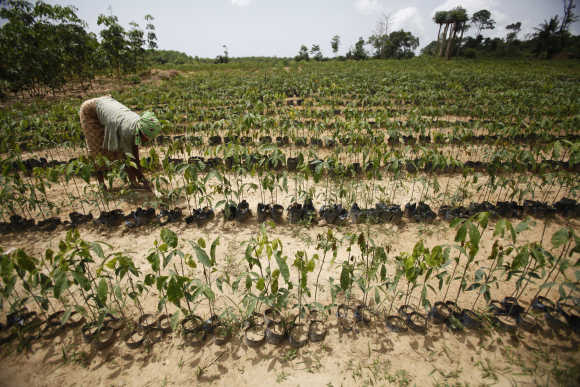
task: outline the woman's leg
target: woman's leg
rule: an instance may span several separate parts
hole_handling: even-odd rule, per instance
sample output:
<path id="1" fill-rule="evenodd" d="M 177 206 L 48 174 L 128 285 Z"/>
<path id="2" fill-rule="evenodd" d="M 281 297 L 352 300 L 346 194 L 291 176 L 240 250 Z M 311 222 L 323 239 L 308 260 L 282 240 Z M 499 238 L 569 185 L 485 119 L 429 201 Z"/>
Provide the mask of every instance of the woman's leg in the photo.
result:
<path id="1" fill-rule="evenodd" d="M 96 99 L 91 99 L 84 102 L 83 103 L 80 108 L 79 115 L 81 127 L 85 136 L 85 140 L 87 145 L 88 155 L 93 159 L 100 155 L 100 152 L 104 138 L 104 128 L 99 121 L 96 111 Z"/>
<path id="2" fill-rule="evenodd" d="M 82 130 L 85 136 L 85 140 L 87 145 L 88 155 L 93 161 L 100 155 L 102 155 L 102 145 L 104 138 L 104 129 L 99 120 L 96 111 L 96 99 L 90 99 L 84 102 L 83 102 L 80 108 L 79 115 Z M 97 166 L 96 175 L 99 184 L 103 186 L 106 191 L 107 189 L 104 179 L 104 172 L 102 168 Z"/>

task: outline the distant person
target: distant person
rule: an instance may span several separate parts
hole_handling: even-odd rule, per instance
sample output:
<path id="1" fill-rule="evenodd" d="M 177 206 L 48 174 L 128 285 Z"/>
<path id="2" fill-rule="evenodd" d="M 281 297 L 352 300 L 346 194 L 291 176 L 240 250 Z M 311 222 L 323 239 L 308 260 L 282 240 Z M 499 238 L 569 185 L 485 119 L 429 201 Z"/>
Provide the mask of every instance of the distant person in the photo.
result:
<path id="1" fill-rule="evenodd" d="M 158 120 L 152 112 L 146 111 L 140 116 L 110 96 L 97 97 L 82 103 L 79 113 L 81 125 L 85 136 L 89 157 L 94 159 L 101 155 L 112 161 L 126 158 L 127 153 L 133 155 L 137 168 L 129 167 L 127 171 L 132 188 L 143 188 L 150 190 L 149 184 L 143 175 L 139 159 L 138 145 L 152 140 L 160 134 L 161 126 Z M 105 187 L 103 168 L 97 168 L 97 180 Z M 142 187 L 138 186 L 137 179 L 142 183 Z"/>

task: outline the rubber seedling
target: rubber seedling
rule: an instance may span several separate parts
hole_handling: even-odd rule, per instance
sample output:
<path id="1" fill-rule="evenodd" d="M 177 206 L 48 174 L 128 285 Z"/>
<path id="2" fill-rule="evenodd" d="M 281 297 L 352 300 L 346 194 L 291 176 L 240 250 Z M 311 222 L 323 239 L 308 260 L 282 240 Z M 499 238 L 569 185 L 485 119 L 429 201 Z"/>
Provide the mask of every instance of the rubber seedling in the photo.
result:
<path id="1" fill-rule="evenodd" d="M 215 293 L 212 288 L 213 281 L 212 280 L 212 273 L 215 273 L 216 269 L 216 250 L 219 243 L 219 238 L 217 238 L 211 243 L 209 256 L 205 250 L 206 244 L 205 239 L 201 238 L 195 243 L 189 241 L 201 266 L 202 265 L 205 283 L 200 283 L 196 288 L 195 292 L 203 294 L 207 298 L 211 317 L 215 315 L 215 308 L 214 304 L 215 300 Z"/>

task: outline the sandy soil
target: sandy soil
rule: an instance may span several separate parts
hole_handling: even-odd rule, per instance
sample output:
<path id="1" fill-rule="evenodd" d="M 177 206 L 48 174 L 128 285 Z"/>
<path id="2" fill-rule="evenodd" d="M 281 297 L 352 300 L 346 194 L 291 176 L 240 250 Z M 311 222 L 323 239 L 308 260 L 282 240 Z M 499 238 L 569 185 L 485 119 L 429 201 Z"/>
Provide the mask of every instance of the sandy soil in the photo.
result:
<path id="1" fill-rule="evenodd" d="M 259 350 L 250 349 L 236 339 L 222 347 L 210 342 L 200 349 L 180 345 L 179 337 L 166 337 L 163 343 L 151 345 L 146 349 L 131 351 L 120 344 L 97 354 L 83 344 L 73 345 L 80 339 L 71 335 L 35 346 L 31 355 L 13 355 L 4 359 L 0 371 L 0 386 L 138 386 L 205 385 L 308 386 L 413 385 L 422 386 L 459 382 L 472 385 L 534 385 L 554 382 L 548 367 L 564 362 L 577 360 L 577 342 L 542 336 L 511 337 L 492 333 L 488 336 L 471 334 L 452 334 L 435 326 L 427 335 L 392 334 L 379 325 L 359 329 L 359 333 L 347 335 L 332 334 L 322 343 L 312 344 L 296 352 L 287 347 L 266 346 Z M 68 363 L 62 360 L 61 346 L 67 347 Z M 200 376 L 198 368 L 204 369 Z"/>
<path id="2" fill-rule="evenodd" d="M 178 333 L 138 350 L 129 350 L 121 340 L 112 347 L 100 352 L 83 343 L 78 331 L 66 333 L 54 339 L 35 343 L 30 352 L 18 354 L 13 347 L 2 348 L 3 359 L 0 366 L 0 386 L 70 386 L 91 385 L 138 386 L 210 384 L 215 385 L 345 385 L 424 385 L 459 382 L 477 384 L 509 385 L 544 384 L 553 379 L 552 368 L 578 364 L 578 336 L 557 337 L 548 329 L 535 335 L 520 331 L 517 336 L 491 331 L 480 333 L 453 333 L 440 326 L 430 326 L 427 335 L 413 333 L 399 334 L 388 331 L 379 317 L 368 327 L 361 324 L 353 334 L 339 331 L 334 314 L 329 319 L 329 334 L 323 343 L 312 343 L 296 352 L 288 345 L 278 347 L 268 344 L 258 350 L 246 347 L 237 332 L 231 342 L 222 347 L 209 340 L 202 348 L 186 346 Z M 178 233 L 184 251 L 188 250 L 186 240 L 221 237 L 221 243 L 218 249 L 219 271 L 234 274 L 244 265 L 241 243 L 257 233 L 259 227 L 254 223 L 244 225 L 217 221 L 202 229 L 183 226 L 169 227 Z M 424 239 L 427 246 L 452 241 L 454 233 L 446 224 L 421 225 L 406 224 L 399 226 L 370 226 L 370 234 L 376 237 L 375 243 L 390 247 L 392 256 L 401 251 L 410 251 L 417 240 Z M 144 273 L 149 270 L 145 255 L 159 234 L 159 228 L 146 228 L 138 232 L 118 230 L 111 231 L 88 226 L 81 229 L 83 238 L 87 240 L 104 240 L 116 250 L 129 250 Z M 291 257 L 302 248 L 312 255 L 317 234 L 327 230 L 324 226 L 302 227 L 279 226 L 268 231 L 270 236 L 281 238 L 286 256 Z M 3 247 L 24 247 L 29 253 L 38 254 L 48 247 L 55 248 L 66 231 L 61 230 L 48 235 L 37 233 L 3 237 L 0 243 Z M 341 246 L 335 265 L 325 265 L 321 282 L 325 287 L 330 276 L 337 277 L 339 263 L 346 259 L 346 246 Z M 473 268 L 484 266 L 492 241 L 486 238 Z M 520 242 L 540 239 L 543 225 L 539 224 L 520 236 Z M 492 292 L 494 298 L 511 293 L 514 284 L 511 280 Z M 338 236 L 351 232 L 364 231 L 365 227 L 351 226 L 334 229 Z M 461 296 L 459 304 L 469 307 L 476 294 L 468 292 Z M 562 224 L 550 224 L 545 235 L 552 235 Z M 202 303 L 196 313 L 207 316 L 207 309 Z M 523 293 L 523 302 L 533 297 L 531 289 Z M 328 291 L 321 295 L 326 302 L 330 301 Z M 453 284 L 449 294 L 454 295 L 457 287 Z M 477 308 L 484 306 L 480 299 Z M 227 302 L 218 298 L 218 304 Z M 571 226 L 578 231 L 577 223 Z M 199 367 L 204 369 L 200 376 Z"/>

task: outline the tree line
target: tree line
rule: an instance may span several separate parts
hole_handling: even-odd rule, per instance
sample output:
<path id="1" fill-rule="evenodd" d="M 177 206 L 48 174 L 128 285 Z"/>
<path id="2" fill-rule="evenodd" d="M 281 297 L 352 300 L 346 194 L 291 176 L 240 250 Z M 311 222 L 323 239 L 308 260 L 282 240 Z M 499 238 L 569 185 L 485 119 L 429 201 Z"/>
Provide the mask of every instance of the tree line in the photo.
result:
<path id="1" fill-rule="evenodd" d="M 469 15 L 464 7 L 459 6 L 449 10 L 436 12 L 432 21 L 438 25 L 437 39 L 422 49 L 420 54 L 448 58 L 455 56 L 463 56 L 474 57 L 478 55 L 507 56 L 520 56 L 524 55 L 551 59 L 555 54 L 565 51 L 569 57 L 580 58 L 580 37 L 572 35 L 569 31 L 570 25 L 579 19 L 574 12 L 576 7 L 575 0 L 562 0 L 562 15 L 555 15 L 534 28 L 534 32 L 524 40 L 517 39 L 522 27 L 522 22 L 518 21 L 505 26 L 507 33 L 505 38 L 483 38 L 483 32 L 496 29 L 496 22 L 492 17 L 491 11 L 483 9 Z M 390 16 L 383 14 L 371 36 L 366 39 L 360 37 L 344 56 L 338 56 L 338 59 L 349 59 L 362 60 L 370 58 L 385 59 L 401 59 L 412 58 L 419 45 L 419 38 L 402 29 L 395 31 L 390 30 L 391 23 Z M 319 61 L 325 60 L 319 45 L 314 44 L 310 50 L 303 44 L 294 59 L 298 61 L 313 59 Z M 340 37 L 336 34 L 331 41 L 332 52 L 336 55 L 340 44 Z M 475 36 L 465 36 L 469 30 L 473 31 Z"/>
<path id="2" fill-rule="evenodd" d="M 0 96 L 9 92 L 26 94 L 36 96 L 59 90 L 68 82 L 78 82 L 83 87 L 90 87 L 97 73 L 110 73 L 119 78 L 123 74 L 135 72 L 146 66 L 147 52 L 157 49 L 157 39 L 152 15 L 146 15 L 144 19 L 145 27 L 144 31 L 136 22 L 131 22 L 128 29 L 120 25 L 117 17 L 112 15 L 99 15 L 97 23 L 101 28 L 99 35 L 87 31 L 87 23 L 78 17 L 76 8 L 71 6 L 50 5 L 42 1 L 32 2 L 25 0 L 0 0 L 0 18 L 4 23 L 0 28 Z"/>
<path id="3" fill-rule="evenodd" d="M 482 33 L 487 30 L 495 30 L 496 22 L 492 17 L 492 13 L 485 9 L 476 12 L 470 17 L 464 8 L 457 7 L 447 11 L 436 12 L 432 20 L 439 26 L 437 40 L 432 42 L 421 51 L 425 54 L 449 58 L 453 56 L 464 56 L 473 57 L 477 55 L 504 56 L 515 56 L 526 55 L 550 59 L 555 55 L 565 50 L 569 56 L 580 57 L 580 39 L 569 32 L 570 25 L 578 19 L 574 12 L 576 7 L 575 0 L 562 0 L 562 16 L 556 15 L 534 28 L 534 32 L 523 40 L 517 39 L 522 27 L 522 22 L 518 21 L 504 26 L 507 32 L 505 38 L 484 38 Z M 464 33 L 472 28 L 476 36 L 464 38 Z"/>
<path id="4" fill-rule="evenodd" d="M 343 56 L 338 59 L 348 59 L 363 60 L 371 57 L 379 59 L 384 59 L 393 58 L 397 59 L 410 58 L 415 55 L 414 51 L 419 45 L 419 38 L 415 36 L 411 33 L 402 29 L 397 31 L 390 31 L 390 17 L 384 14 L 378 22 L 375 30 L 371 36 L 366 40 L 361 36 L 351 49 Z M 294 59 L 297 61 L 313 59 L 319 61 L 325 60 L 319 45 L 314 44 L 309 52 L 307 45 L 302 45 L 298 53 Z M 337 55 L 341 41 L 339 35 L 334 35 L 331 41 L 331 47 L 334 54 Z M 370 51 L 364 46 L 371 45 Z"/>

